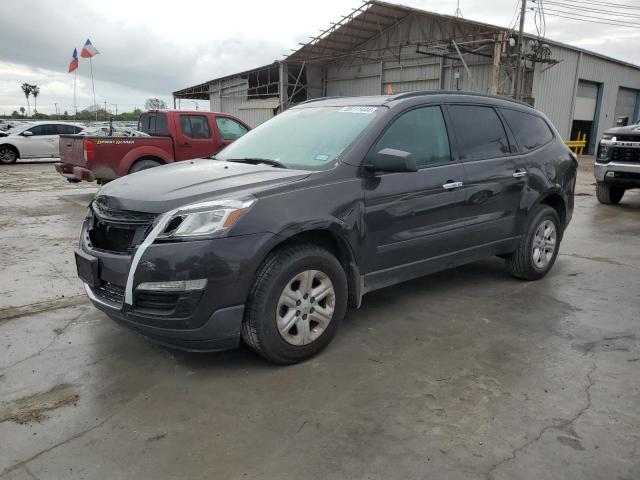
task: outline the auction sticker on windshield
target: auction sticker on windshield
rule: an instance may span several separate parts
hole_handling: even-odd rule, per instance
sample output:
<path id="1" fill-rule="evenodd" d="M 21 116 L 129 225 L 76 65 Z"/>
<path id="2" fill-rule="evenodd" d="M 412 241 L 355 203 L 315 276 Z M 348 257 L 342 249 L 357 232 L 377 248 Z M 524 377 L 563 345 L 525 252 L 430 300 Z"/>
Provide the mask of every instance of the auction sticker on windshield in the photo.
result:
<path id="1" fill-rule="evenodd" d="M 344 113 L 351 113 L 370 114 L 374 113 L 377 109 L 377 107 L 359 106 L 345 106 L 340 109 L 339 112 Z"/>

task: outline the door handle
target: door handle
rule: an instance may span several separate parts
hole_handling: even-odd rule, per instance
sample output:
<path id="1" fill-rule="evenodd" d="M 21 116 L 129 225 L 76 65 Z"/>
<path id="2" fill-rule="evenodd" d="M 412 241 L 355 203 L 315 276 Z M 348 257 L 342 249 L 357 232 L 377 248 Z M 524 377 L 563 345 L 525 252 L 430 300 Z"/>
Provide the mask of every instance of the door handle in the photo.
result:
<path id="1" fill-rule="evenodd" d="M 517 178 L 523 177 L 527 175 L 527 172 L 524 170 L 516 170 L 513 174 L 512 172 L 512 177 Z"/>
<path id="2" fill-rule="evenodd" d="M 458 188 L 462 186 L 463 186 L 463 182 L 459 182 L 449 181 L 441 186 L 446 190 L 450 190 Z"/>
<path id="3" fill-rule="evenodd" d="M 182 147 L 191 147 L 191 144 L 187 142 L 186 142 L 182 144 Z"/>

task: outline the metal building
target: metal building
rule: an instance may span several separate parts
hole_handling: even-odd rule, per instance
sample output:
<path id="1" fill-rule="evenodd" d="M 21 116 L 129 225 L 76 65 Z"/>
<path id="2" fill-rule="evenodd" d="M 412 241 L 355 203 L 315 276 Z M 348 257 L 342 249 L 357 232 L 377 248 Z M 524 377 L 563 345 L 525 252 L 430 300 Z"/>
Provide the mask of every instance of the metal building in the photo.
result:
<path id="1" fill-rule="evenodd" d="M 547 39 L 525 34 L 523 45 L 523 60 L 520 72 L 516 76 L 517 44 L 513 30 L 381 1 L 373 0 L 365 3 L 280 61 L 173 92 L 174 105 L 182 99 L 209 99 L 212 111 L 228 112 L 256 126 L 296 103 L 315 97 L 384 94 L 423 90 L 464 90 L 514 97 L 516 77 L 520 78 L 520 98 L 544 112 L 552 121 L 565 139 L 575 139 L 579 133 L 586 134 L 591 152 L 601 132 L 617 123 L 637 121 L 640 115 L 640 67 L 632 64 Z"/>

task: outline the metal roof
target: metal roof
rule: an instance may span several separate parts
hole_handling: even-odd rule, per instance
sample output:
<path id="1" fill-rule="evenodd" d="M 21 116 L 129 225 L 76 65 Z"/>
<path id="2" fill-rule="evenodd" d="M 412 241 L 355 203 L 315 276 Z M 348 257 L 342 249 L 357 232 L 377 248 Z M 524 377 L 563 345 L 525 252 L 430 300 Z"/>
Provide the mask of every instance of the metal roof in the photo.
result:
<path id="1" fill-rule="evenodd" d="M 328 61 L 341 57 L 352 55 L 365 44 L 410 15 L 417 15 L 441 19 L 447 22 L 456 22 L 473 27 L 480 33 L 492 34 L 507 31 L 507 28 L 449 15 L 440 14 L 398 4 L 389 3 L 378 0 L 369 0 L 336 22 L 306 43 L 300 43 L 301 47 L 286 57 L 282 62 L 289 63 L 316 62 Z M 175 97 L 208 99 L 208 85 L 214 82 L 272 67 L 281 62 L 277 61 L 271 64 L 242 72 L 217 78 L 195 86 L 173 92 Z M 553 45 L 594 56 L 599 58 L 639 70 L 640 66 L 587 50 L 560 42 L 544 38 L 544 42 Z M 532 39 L 538 37 L 525 33 L 525 37 Z M 435 41 L 448 39 L 429 39 Z"/>
<path id="2" fill-rule="evenodd" d="M 454 21 L 481 29 L 485 33 L 497 33 L 505 30 L 504 28 L 452 16 L 439 14 L 402 5 L 389 3 L 377 0 L 371 0 L 364 3 L 327 29 L 306 43 L 301 43 L 302 47 L 290 54 L 284 61 L 288 63 L 293 62 L 330 60 L 337 57 L 350 55 L 358 48 L 411 15 L 416 15 L 440 18 L 449 22 Z"/>

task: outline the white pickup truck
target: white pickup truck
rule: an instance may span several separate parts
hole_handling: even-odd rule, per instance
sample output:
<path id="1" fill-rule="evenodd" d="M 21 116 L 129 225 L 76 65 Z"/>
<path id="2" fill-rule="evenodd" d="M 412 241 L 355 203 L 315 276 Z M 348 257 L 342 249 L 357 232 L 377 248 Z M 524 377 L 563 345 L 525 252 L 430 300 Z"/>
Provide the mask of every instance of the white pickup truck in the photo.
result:
<path id="1" fill-rule="evenodd" d="M 59 157 L 59 136 L 65 134 L 77 134 L 83 131 L 83 127 L 72 123 L 48 121 L 41 121 L 18 126 L 8 131 L 6 136 L 0 137 L 0 164 L 11 164 L 20 159 L 47 157 Z"/>
<path id="2" fill-rule="evenodd" d="M 596 161 L 594 165 L 594 173 L 596 181 L 596 192 L 598 200 L 605 204 L 619 204 L 626 190 L 634 188 L 640 188 L 640 122 L 628 126 L 612 128 L 605 131 L 598 147 Z"/>

